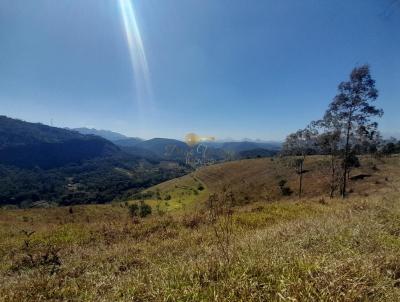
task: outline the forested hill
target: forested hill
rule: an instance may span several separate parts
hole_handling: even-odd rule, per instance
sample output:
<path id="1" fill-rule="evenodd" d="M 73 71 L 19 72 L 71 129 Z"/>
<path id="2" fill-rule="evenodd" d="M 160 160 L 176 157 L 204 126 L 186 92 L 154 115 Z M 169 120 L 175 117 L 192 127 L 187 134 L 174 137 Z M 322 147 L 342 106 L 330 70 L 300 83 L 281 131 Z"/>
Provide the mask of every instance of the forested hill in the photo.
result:
<path id="1" fill-rule="evenodd" d="M 84 135 L 77 132 L 36 123 L 32 123 L 10 118 L 4 116 L 0 116 L 0 164 L 5 164 L 25 168 L 39 167 L 46 169 L 62 166 L 66 164 L 81 162 L 79 161 L 105 156 L 112 155 L 118 152 L 119 148 L 112 143 L 103 138 L 92 135 Z"/>
<path id="2" fill-rule="evenodd" d="M 1 116 L 0 121 L 0 206 L 13 205 L 27 207 L 39 202 L 43 205 L 58 204 L 62 205 L 92 203 L 104 203 L 133 194 L 142 189 L 182 175 L 188 172 L 188 168 L 176 163 L 164 161 L 135 154 L 125 152 L 111 142 L 101 137 L 94 135 L 84 135 L 74 131 L 52 127 L 40 124 L 26 122 Z"/>

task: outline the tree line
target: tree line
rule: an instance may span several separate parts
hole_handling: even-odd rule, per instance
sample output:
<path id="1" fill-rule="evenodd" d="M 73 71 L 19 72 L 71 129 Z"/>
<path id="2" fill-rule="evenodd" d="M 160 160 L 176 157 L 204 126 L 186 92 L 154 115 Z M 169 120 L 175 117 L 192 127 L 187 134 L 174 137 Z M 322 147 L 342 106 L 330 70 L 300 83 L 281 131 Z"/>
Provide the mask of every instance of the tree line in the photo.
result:
<path id="1" fill-rule="evenodd" d="M 306 127 L 288 135 L 283 146 L 282 154 L 295 157 L 294 163 L 299 179 L 299 197 L 301 197 L 304 168 L 304 162 L 307 155 L 320 154 L 329 156 L 330 184 L 330 197 L 338 193 L 344 198 L 347 194 L 347 185 L 351 169 L 360 165 L 356 155 L 365 154 L 388 154 L 400 151 L 400 143 L 396 141 L 385 142 L 379 133 L 377 119 L 383 116 L 383 110 L 374 105 L 378 97 L 378 91 L 375 86 L 375 80 L 372 78 L 369 65 L 363 65 L 353 69 L 347 81 L 341 82 L 338 86 L 338 92 L 329 105 L 324 115 L 321 119 L 312 122 Z"/>

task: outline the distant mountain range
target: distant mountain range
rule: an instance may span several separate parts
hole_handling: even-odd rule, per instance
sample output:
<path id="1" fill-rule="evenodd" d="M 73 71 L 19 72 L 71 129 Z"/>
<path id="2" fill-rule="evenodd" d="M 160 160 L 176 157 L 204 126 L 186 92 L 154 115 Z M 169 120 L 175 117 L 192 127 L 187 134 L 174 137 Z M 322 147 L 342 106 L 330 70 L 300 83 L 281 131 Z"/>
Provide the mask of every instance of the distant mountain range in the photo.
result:
<path id="1" fill-rule="evenodd" d="M 0 116 L 0 206 L 7 204 L 22 206 L 28 206 L 35 203 L 46 204 L 51 203 L 65 205 L 84 203 L 103 203 L 118 199 L 126 199 L 144 188 L 187 173 L 200 165 L 235 159 L 271 156 L 277 153 L 279 145 L 262 142 L 214 142 L 191 146 L 179 140 L 164 138 L 155 138 L 148 140 L 127 137 L 121 134 L 110 131 L 84 128 L 72 129 L 64 129 Z"/>
<path id="2" fill-rule="evenodd" d="M 139 155 L 160 158 L 178 160 L 183 160 L 191 148 L 185 143 L 179 140 L 164 138 L 154 138 L 149 140 L 145 140 L 138 138 L 133 138 L 127 137 L 121 134 L 105 130 L 100 130 L 84 128 L 76 128 L 75 130 L 85 134 L 93 134 L 98 135 L 110 140 L 115 144 L 128 153 Z M 244 141 L 218 141 L 201 143 L 208 148 L 207 152 L 213 159 L 220 160 L 227 157 L 232 158 L 243 158 L 242 152 L 246 151 L 250 152 L 245 156 L 250 156 L 252 150 L 262 156 L 270 156 L 277 153 L 281 148 L 281 142 L 268 141 L 246 140 Z M 264 150 L 264 152 L 259 151 Z"/>
<path id="3" fill-rule="evenodd" d="M 123 144 L 125 140 L 138 142 L 142 141 L 142 139 L 138 138 L 131 138 L 122 134 L 115 132 L 107 130 L 100 130 L 92 128 L 80 127 L 82 128 L 66 128 L 66 129 L 76 131 L 82 134 L 89 135 L 89 134 L 94 135 L 96 135 L 104 138 L 113 142 L 117 141 L 121 141 L 122 145 Z"/>
<path id="4" fill-rule="evenodd" d="M 251 150 L 257 149 L 276 150 L 274 151 L 280 150 L 281 146 L 279 143 L 269 142 L 255 142 L 243 141 L 241 142 L 226 142 L 222 144 L 221 149 L 230 152 L 238 153 Z"/>
<path id="5" fill-rule="evenodd" d="M 113 140 L 114 143 L 120 146 L 125 147 L 132 147 L 137 145 L 142 142 L 143 142 L 143 140 L 139 138 L 128 138 L 127 136 L 127 138 L 115 140 Z"/>

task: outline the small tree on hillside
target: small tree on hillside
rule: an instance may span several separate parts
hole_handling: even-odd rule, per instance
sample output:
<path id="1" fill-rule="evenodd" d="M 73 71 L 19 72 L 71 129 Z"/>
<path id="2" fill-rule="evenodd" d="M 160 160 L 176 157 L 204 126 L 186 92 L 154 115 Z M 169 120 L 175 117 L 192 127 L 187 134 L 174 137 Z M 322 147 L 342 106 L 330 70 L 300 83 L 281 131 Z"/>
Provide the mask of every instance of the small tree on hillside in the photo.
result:
<path id="1" fill-rule="evenodd" d="M 365 131 L 363 127 L 362 127 L 358 129 L 358 136 L 354 146 L 353 149 L 356 154 L 376 154 L 378 151 L 383 141 L 381 134 L 377 131 Z"/>
<path id="2" fill-rule="evenodd" d="M 378 109 L 371 104 L 378 98 L 378 92 L 375 87 L 375 83 L 370 74 L 370 70 L 368 65 L 364 65 L 360 67 L 354 68 L 350 75 L 350 80 L 339 84 L 338 91 L 339 92 L 331 103 L 326 114 L 331 116 L 339 127 L 344 138 L 343 163 L 343 170 L 341 194 L 344 199 L 346 192 L 347 178 L 349 166 L 349 157 L 355 140 L 359 137 L 371 134 L 377 130 L 377 123 L 370 120 L 374 117 L 379 117 L 383 115 L 382 109 Z"/>
<path id="3" fill-rule="evenodd" d="M 341 152 L 341 132 L 340 125 L 328 112 L 322 120 L 312 122 L 311 124 L 317 133 L 316 144 L 318 149 L 318 153 L 330 156 L 330 197 L 333 197 L 341 182 L 341 164 L 339 159 Z"/>
<path id="4" fill-rule="evenodd" d="M 296 172 L 299 176 L 299 188 L 298 195 L 301 199 L 303 179 L 304 169 L 304 162 L 307 155 L 315 153 L 315 132 L 310 126 L 305 129 L 299 130 L 296 132 L 288 135 L 283 146 L 283 154 L 288 155 L 292 155 L 297 156 L 293 162 L 296 169 Z"/>

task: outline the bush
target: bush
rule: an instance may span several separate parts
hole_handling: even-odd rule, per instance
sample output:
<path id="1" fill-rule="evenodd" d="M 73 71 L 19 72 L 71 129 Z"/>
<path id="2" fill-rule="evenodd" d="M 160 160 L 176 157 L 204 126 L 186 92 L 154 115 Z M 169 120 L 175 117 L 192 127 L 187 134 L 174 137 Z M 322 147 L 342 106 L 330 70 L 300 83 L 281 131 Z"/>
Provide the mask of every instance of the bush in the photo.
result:
<path id="1" fill-rule="evenodd" d="M 143 202 L 141 202 L 140 207 L 140 213 L 139 211 L 140 217 L 144 218 L 152 213 L 152 207 L 147 204 Z"/>
<path id="2" fill-rule="evenodd" d="M 164 197 L 164 200 L 171 200 L 171 196 L 172 195 L 168 194 Z"/>
<path id="3" fill-rule="evenodd" d="M 287 186 L 286 185 L 287 181 L 282 179 L 282 180 L 279 181 L 278 185 L 282 195 L 285 196 L 289 196 L 294 192 Z"/>
<path id="4" fill-rule="evenodd" d="M 200 225 L 205 223 L 206 222 L 206 218 L 204 214 L 202 213 L 194 213 L 196 214 L 188 215 L 184 216 L 182 220 L 182 224 L 186 227 L 191 229 L 195 229 L 199 227 Z"/>
<path id="5" fill-rule="evenodd" d="M 288 187 L 283 187 L 281 191 L 282 195 L 285 196 L 289 196 L 294 192 Z"/>
<path id="6" fill-rule="evenodd" d="M 204 190 L 204 186 L 201 184 L 198 185 L 198 190 L 200 191 Z"/>
<path id="7" fill-rule="evenodd" d="M 287 182 L 286 180 L 280 180 L 278 184 L 279 187 L 281 188 L 285 186 Z"/>
<path id="8" fill-rule="evenodd" d="M 128 206 L 130 216 L 133 218 L 138 216 L 139 212 L 139 206 L 136 204 L 132 204 Z"/>
<path id="9" fill-rule="evenodd" d="M 152 208 L 142 200 L 139 205 L 135 203 L 128 206 L 130 216 L 133 218 L 140 216 L 142 218 L 143 218 L 151 214 L 152 212 Z"/>

